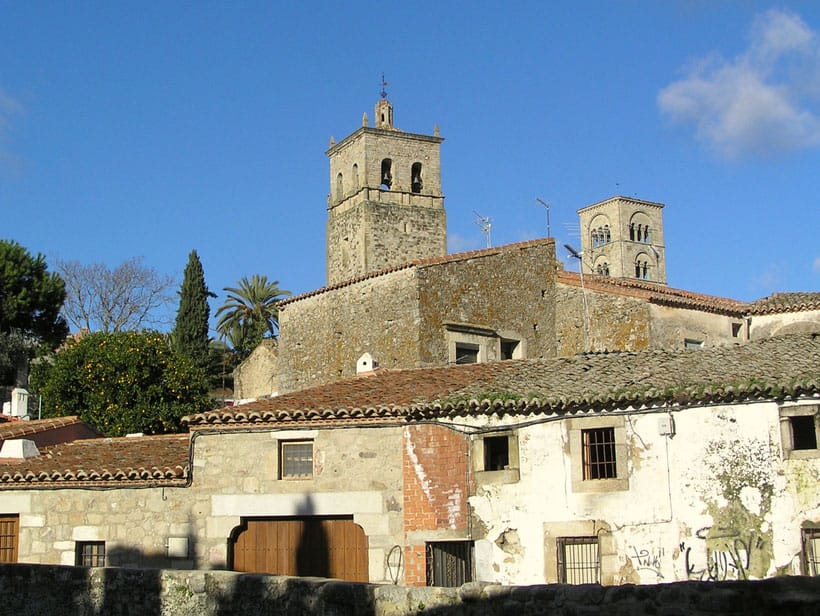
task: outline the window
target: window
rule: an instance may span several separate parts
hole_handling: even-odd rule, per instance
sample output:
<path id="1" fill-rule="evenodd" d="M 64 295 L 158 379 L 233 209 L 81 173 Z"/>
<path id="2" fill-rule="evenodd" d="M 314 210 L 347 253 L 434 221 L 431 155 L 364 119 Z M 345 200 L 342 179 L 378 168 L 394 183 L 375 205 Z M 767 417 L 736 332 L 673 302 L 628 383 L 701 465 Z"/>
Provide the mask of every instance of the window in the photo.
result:
<path id="1" fill-rule="evenodd" d="M 617 470 L 615 448 L 615 430 L 611 427 L 582 430 L 581 434 L 582 440 L 583 480 L 600 479 L 612 479 L 617 477 Z"/>
<path id="2" fill-rule="evenodd" d="M 19 517 L 18 515 L 0 515 L 0 563 L 13 563 L 17 562 Z"/>
<path id="3" fill-rule="evenodd" d="M 426 544 L 427 586 L 456 587 L 473 580 L 473 549 L 474 545 L 472 541 L 452 541 L 448 542 L 430 542 Z"/>
<path id="4" fill-rule="evenodd" d="M 90 567 L 105 567 L 105 542 L 101 541 L 78 541 L 76 544 L 76 554 L 75 563 L 77 566 Z"/>
<path id="5" fill-rule="evenodd" d="M 411 172 L 411 192 L 416 193 L 420 193 L 423 187 L 422 176 L 422 165 L 420 162 L 412 163 Z"/>
<path id="6" fill-rule="evenodd" d="M 818 423 L 818 415 L 820 415 L 820 404 L 784 406 L 780 408 L 781 437 L 784 459 L 803 459 L 820 457 L 820 450 L 817 445 L 820 441 L 820 427 Z"/>
<path id="7" fill-rule="evenodd" d="M 456 343 L 455 348 L 456 353 L 455 364 L 465 364 L 478 363 L 479 353 L 479 346 L 474 344 L 462 343 Z"/>
<path id="8" fill-rule="evenodd" d="M 392 185 L 392 160 L 388 158 L 382 160 L 381 167 L 381 176 L 380 174 L 382 188 L 389 189 Z"/>
<path id="9" fill-rule="evenodd" d="M 504 360 L 520 358 L 520 340 L 502 339 L 501 342 L 501 359 Z"/>
<path id="10" fill-rule="evenodd" d="M 580 493 L 602 493 L 629 489 L 628 451 L 625 420 L 623 416 L 597 416 L 593 417 L 581 417 L 567 420 L 567 432 L 571 469 L 572 492 Z"/>
<path id="11" fill-rule="evenodd" d="M 341 200 L 344 196 L 343 187 L 343 177 L 342 173 L 338 173 L 336 180 L 336 196 L 337 200 Z"/>
<path id="12" fill-rule="evenodd" d="M 352 167 L 352 176 L 353 186 L 354 190 L 358 190 L 360 186 L 359 173 L 358 166 L 355 162 Z"/>
<path id="13" fill-rule="evenodd" d="M 596 265 L 595 273 L 602 276 L 609 276 L 610 274 L 609 265 L 605 260 Z"/>
<path id="14" fill-rule="evenodd" d="M 803 550 L 802 554 L 803 566 L 803 575 L 816 576 L 820 575 L 820 528 L 804 528 L 802 531 L 802 540 Z"/>
<path id="15" fill-rule="evenodd" d="M 557 540 L 558 579 L 559 583 L 572 584 L 585 584 L 600 583 L 600 571 L 599 548 L 597 537 L 562 537 Z"/>
<path id="16" fill-rule="evenodd" d="M 503 470 L 509 466 L 509 437 L 505 435 L 503 436 L 484 437 L 484 470 L 488 471 Z"/>
<path id="17" fill-rule="evenodd" d="M 301 479 L 313 477 L 313 440 L 310 441 L 284 441 L 280 442 L 280 478 L 285 479 Z"/>
<path id="18" fill-rule="evenodd" d="M 635 262 L 635 277 L 644 280 L 648 280 L 649 276 L 649 263 L 645 256 L 646 255 L 640 255 Z"/>
<path id="19" fill-rule="evenodd" d="M 731 331 L 732 337 L 737 338 L 739 338 L 741 334 L 742 330 L 742 323 L 736 323 L 736 322 L 731 324 Z"/>
<path id="20" fill-rule="evenodd" d="M 684 338 L 684 349 L 696 349 L 703 348 L 704 342 L 701 340 L 689 338 Z"/>

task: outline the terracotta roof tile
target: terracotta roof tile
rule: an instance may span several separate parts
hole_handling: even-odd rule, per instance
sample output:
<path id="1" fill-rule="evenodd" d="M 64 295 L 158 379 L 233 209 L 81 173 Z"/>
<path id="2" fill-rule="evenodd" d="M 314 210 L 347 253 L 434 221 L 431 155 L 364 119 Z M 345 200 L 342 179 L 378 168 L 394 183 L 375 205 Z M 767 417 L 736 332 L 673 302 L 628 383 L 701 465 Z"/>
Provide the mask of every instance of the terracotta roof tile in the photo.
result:
<path id="1" fill-rule="evenodd" d="M 688 405 L 783 396 L 817 395 L 820 391 L 820 336 L 803 334 L 719 347 L 677 351 L 661 350 L 583 354 L 564 358 L 507 361 L 491 363 L 392 371 L 384 370 L 274 397 L 183 418 L 192 427 L 242 427 L 251 424 L 277 424 L 343 422 L 403 421 L 486 412 L 532 413 L 560 413 L 662 404 Z"/>
<path id="2" fill-rule="evenodd" d="M 36 420 L 24 420 L 0 423 L 0 440 L 15 439 L 37 434 L 47 431 L 74 425 L 83 424 L 78 416 L 66 416 L 62 417 L 51 418 Z"/>
<path id="3" fill-rule="evenodd" d="M 750 304 L 749 311 L 752 315 L 769 314 L 787 312 L 797 312 L 813 310 L 820 310 L 820 292 L 789 292 L 787 293 L 775 293 L 767 297 L 757 300 Z"/>
<path id="4" fill-rule="evenodd" d="M 744 315 L 748 309 L 748 304 L 732 299 L 696 293 L 674 288 L 658 283 L 628 278 L 616 278 L 584 274 L 584 284 L 588 289 L 612 293 L 641 297 L 652 303 L 740 316 Z M 580 274 L 573 272 L 559 271 L 557 275 L 557 282 L 580 287 Z"/>
<path id="5" fill-rule="evenodd" d="M 20 460 L 0 459 L 0 489 L 10 489 L 56 487 L 114 486 L 131 487 L 184 485 L 189 475 L 189 434 L 139 437 L 84 439 L 43 448 L 39 456 Z"/>

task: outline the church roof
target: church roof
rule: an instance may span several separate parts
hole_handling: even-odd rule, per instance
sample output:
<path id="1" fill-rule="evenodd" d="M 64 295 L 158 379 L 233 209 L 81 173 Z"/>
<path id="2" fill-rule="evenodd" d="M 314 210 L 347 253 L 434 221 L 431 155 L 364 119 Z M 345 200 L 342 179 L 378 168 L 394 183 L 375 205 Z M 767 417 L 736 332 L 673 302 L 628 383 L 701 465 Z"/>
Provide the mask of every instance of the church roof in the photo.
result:
<path id="1" fill-rule="evenodd" d="M 669 404 L 675 406 L 727 403 L 743 400 L 786 398 L 820 394 L 820 336 L 807 334 L 777 337 L 727 346 L 676 351 L 666 350 L 590 353 L 563 358 L 524 360 L 393 371 L 384 370 L 278 396 L 186 417 L 182 420 L 194 428 L 213 426 L 222 428 L 255 425 L 321 425 L 327 423 L 403 422 L 486 413 L 513 414 L 554 414 L 621 409 Z"/>

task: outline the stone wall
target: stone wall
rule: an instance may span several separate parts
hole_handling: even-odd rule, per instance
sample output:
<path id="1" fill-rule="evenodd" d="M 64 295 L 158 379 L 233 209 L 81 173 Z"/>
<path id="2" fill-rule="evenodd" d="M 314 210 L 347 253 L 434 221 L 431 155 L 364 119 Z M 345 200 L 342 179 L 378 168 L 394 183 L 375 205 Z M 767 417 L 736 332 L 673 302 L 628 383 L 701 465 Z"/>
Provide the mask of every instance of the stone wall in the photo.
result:
<path id="1" fill-rule="evenodd" d="M 234 399 L 239 400 L 262 397 L 276 393 L 278 388 L 277 374 L 278 370 L 278 346 L 276 341 L 272 339 L 264 339 L 242 363 L 237 366 L 233 373 L 234 381 Z"/>
<path id="2" fill-rule="evenodd" d="M 751 582 L 684 582 L 652 586 L 622 586 L 618 587 L 549 585 L 512 587 L 471 583 L 458 588 L 406 588 L 389 585 L 356 584 L 316 578 L 295 578 L 242 574 L 217 571 L 181 571 L 146 569 L 87 569 L 71 567 L 0 564 L 0 594 L 3 598 L 0 613 L 27 616 L 58 614 L 70 616 L 115 616 L 135 614 L 166 616 L 221 616 L 267 614 L 333 614 L 339 616 L 398 616 L 413 615 L 458 616 L 515 614 L 521 616 L 540 614 L 602 616 L 611 614 L 689 616 L 743 615 L 772 616 L 788 613 L 792 616 L 812 616 L 820 612 L 820 578 L 783 577 Z"/>

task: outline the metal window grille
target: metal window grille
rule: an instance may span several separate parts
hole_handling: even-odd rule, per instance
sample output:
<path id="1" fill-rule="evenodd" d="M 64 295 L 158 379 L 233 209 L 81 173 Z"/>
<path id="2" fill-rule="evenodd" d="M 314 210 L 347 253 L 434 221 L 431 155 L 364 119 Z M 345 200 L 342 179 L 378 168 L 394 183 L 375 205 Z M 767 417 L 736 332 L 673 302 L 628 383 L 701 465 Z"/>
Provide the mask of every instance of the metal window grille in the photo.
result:
<path id="1" fill-rule="evenodd" d="M 564 537 L 557 540 L 559 582 L 569 584 L 579 584 L 600 583 L 599 543 L 597 537 Z"/>
<path id="2" fill-rule="evenodd" d="M 803 549 L 804 575 L 816 576 L 820 575 L 820 529 L 803 529 L 802 533 L 803 537 Z"/>
<path id="3" fill-rule="evenodd" d="M 99 541 L 88 542 L 78 542 L 76 548 L 76 565 L 87 567 L 105 567 L 105 542 Z"/>
<path id="4" fill-rule="evenodd" d="M 473 580 L 473 541 L 454 541 L 452 542 L 432 542 L 426 544 L 427 586 L 456 587 Z"/>
<path id="5" fill-rule="evenodd" d="M 617 478 L 615 439 L 615 431 L 613 427 L 583 430 L 582 434 L 583 480 Z"/>
<path id="6" fill-rule="evenodd" d="M 280 444 L 280 452 L 281 474 L 281 478 L 304 478 L 313 476 L 313 441 L 285 441 Z"/>

